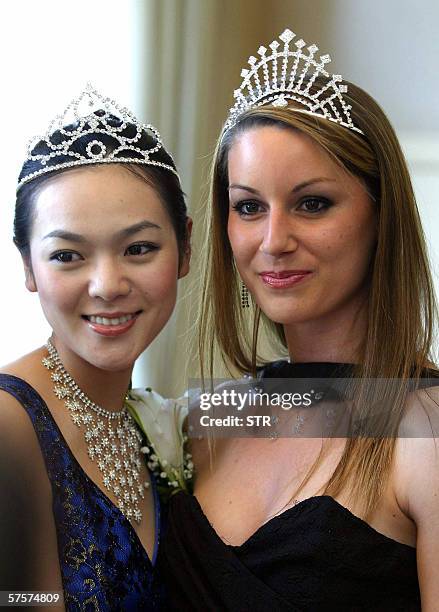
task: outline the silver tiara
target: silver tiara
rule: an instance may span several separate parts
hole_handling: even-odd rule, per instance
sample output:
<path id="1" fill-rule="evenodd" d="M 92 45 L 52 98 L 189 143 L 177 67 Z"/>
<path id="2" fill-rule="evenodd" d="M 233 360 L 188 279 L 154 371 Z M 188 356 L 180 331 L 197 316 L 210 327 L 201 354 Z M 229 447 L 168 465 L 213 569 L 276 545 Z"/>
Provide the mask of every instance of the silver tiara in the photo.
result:
<path id="1" fill-rule="evenodd" d="M 126 107 L 122 108 L 113 100 L 98 93 L 89 82 L 79 96 L 70 102 L 63 113 L 51 121 L 45 135 L 32 138 L 28 145 L 26 162 L 31 161 L 38 167 L 21 177 L 17 187 L 17 191 L 25 184 L 38 176 L 61 169 L 91 164 L 110 163 L 131 163 L 157 166 L 171 171 L 178 177 L 178 173 L 174 167 L 153 157 L 163 146 L 160 134 L 154 126 L 140 122 Z M 142 137 L 145 133 L 151 137 L 154 142 L 147 147 L 139 145 Z M 84 152 L 78 152 L 76 145 L 84 137 L 88 142 Z M 110 138 L 111 150 L 107 146 Z"/>
<path id="2" fill-rule="evenodd" d="M 251 56 L 248 61 L 250 68 L 241 70 L 243 80 L 240 87 L 234 91 L 235 104 L 229 111 L 229 115 L 224 127 L 224 132 L 236 124 L 241 114 L 250 109 L 269 104 L 278 107 L 288 106 L 288 100 L 294 100 L 305 108 L 296 110 L 335 122 L 363 135 L 361 130 L 354 125 L 350 113 L 351 107 L 344 99 L 342 94 L 347 93 L 347 85 L 341 83 L 343 76 L 329 73 L 324 67 L 332 60 L 329 55 L 321 55 L 318 60 L 314 57 L 319 48 L 314 44 L 301 51 L 307 44 L 301 39 L 294 41 L 295 49 L 289 47 L 296 34 L 287 28 L 279 37 L 284 46 L 276 40 L 269 45 L 270 50 L 263 46 L 258 49 L 259 58 Z M 325 82 L 317 92 L 311 94 L 311 88 L 318 77 L 324 77 Z"/>

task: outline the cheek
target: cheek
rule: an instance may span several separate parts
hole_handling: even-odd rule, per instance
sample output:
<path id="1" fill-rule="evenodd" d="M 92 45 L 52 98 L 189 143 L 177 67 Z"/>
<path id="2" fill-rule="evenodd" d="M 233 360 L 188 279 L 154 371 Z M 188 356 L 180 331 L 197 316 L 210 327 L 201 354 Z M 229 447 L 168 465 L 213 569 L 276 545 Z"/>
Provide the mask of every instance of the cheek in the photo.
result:
<path id="1" fill-rule="evenodd" d="M 356 252 L 364 252 L 370 250 L 371 245 L 374 241 L 375 233 L 375 229 L 373 221 L 369 215 L 358 215 L 361 217 L 355 221 L 347 219 L 338 219 L 334 223 L 328 224 L 312 237 L 315 245 L 318 245 L 319 241 L 326 246 L 327 250 L 342 254 L 349 251 L 353 254 Z"/>
<path id="2" fill-rule="evenodd" d="M 349 225 L 341 229 L 339 228 L 335 231 L 329 230 L 318 235 L 312 241 L 308 242 L 309 250 L 315 254 L 323 264 L 337 265 L 340 274 L 344 271 L 349 274 L 362 273 L 368 266 L 374 251 L 375 241 L 375 230 L 369 225 L 360 224 L 356 225 Z"/>
<path id="3" fill-rule="evenodd" d="M 61 310 L 65 311 L 71 309 L 80 297 L 83 289 L 80 279 L 71 277 L 67 278 L 53 270 L 49 268 L 36 266 L 33 271 L 39 298 L 44 311 L 49 310 Z"/>
<path id="4" fill-rule="evenodd" d="M 256 241 L 257 241 L 255 231 L 250 227 L 231 219 L 228 224 L 228 235 L 231 247 L 236 261 L 246 261 L 254 253 Z"/>
<path id="5" fill-rule="evenodd" d="M 172 253 L 166 254 L 157 261 L 155 266 L 147 267 L 142 271 L 139 270 L 139 282 L 141 291 L 150 301 L 160 303 L 166 302 L 170 300 L 175 301 L 177 291 L 178 275 L 178 258 L 177 254 Z"/>

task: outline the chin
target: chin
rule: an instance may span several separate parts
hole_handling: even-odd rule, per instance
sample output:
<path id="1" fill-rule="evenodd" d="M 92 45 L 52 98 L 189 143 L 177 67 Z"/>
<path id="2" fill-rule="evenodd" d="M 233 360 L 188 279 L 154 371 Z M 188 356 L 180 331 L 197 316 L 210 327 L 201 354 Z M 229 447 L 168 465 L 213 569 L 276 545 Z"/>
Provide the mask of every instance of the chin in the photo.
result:
<path id="1" fill-rule="evenodd" d="M 301 305 L 300 309 L 293 305 L 287 306 L 285 304 L 278 308 L 273 308 L 273 304 L 265 308 L 266 304 L 259 304 L 260 307 L 265 316 L 273 322 L 279 324 L 285 325 L 303 322 L 304 321 L 309 320 L 311 309 L 305 308 Z"/>
<path id="2" fill-rule="evenodd" d="M 126 371 L 132 369 L 136 360 L 128 360 L 125 358 L 118 360 L 100 360 L 95 362 L 89 361 L 93 366 L 103 371 L 117 373 Z"/>
<path id="3" fill-rule="evenodd" d="M 140 353 L 132 350 L 127 351 L 122 349 L 122 348 L 113 352 L 109 350 L 96 354 L 89 354 L 82 355 L 82 358 L 96 368 L 109 372 L 120 372 L 132 369 L 136 360 Z"/>

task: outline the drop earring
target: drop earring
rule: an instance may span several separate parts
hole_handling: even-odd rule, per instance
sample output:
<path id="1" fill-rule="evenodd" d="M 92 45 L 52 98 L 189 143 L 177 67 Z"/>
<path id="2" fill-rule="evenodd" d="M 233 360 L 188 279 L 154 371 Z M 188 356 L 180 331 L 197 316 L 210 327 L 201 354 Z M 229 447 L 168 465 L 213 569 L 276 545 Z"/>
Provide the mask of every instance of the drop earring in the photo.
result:
<path id="1" fill-rule="evenodd" d="M 248 308 L 250 307 L 249 298 L 249 294 L 247 286 L 241 281 L 241 307 L 244 308 Z"/>

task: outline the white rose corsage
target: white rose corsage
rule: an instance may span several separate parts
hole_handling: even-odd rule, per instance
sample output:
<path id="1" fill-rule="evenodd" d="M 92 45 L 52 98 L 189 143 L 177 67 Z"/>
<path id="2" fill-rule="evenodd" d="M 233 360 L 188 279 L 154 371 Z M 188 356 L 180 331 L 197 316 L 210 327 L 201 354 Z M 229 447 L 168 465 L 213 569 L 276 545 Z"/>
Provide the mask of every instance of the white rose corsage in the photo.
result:
<path id="1" fill-rule="evenodd" d="M 162 495 L 169 495 L 180 489 L 191 492 L 193 473 L 192 455 L 184 450 L 187 437 L 183 430 L 183 423 L 188 413 L 188 395 L 175 399 L 166 399 L 150 389 L 131 389 L 126 402 L 128 409 L 145 436 L 145 442 L 141 450 L 147 457 L 147 465 L 156 478 L 157 487 Z"/>

